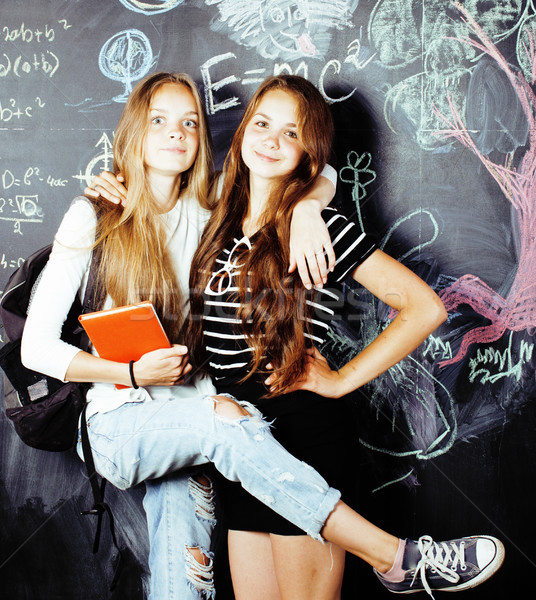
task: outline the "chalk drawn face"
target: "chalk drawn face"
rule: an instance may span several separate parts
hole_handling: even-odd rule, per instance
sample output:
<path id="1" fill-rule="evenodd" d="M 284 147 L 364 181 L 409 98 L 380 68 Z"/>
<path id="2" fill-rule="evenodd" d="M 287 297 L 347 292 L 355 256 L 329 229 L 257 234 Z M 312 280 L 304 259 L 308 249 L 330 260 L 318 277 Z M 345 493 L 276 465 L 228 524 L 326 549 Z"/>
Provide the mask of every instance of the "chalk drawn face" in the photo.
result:
<path id="1" fill-rule="evenodd" d="M 151 101 L 148 130 L 144 142 L 144 162 L 149 176 L 154 175 L 176 177 L 190 168 L 194 163 L 199 146 L 199 118 L 195 100 L 191 92 L 186 86 L 172 83 L 168 83 L 161 86 L 154 95 Z"/>
<path id="2" fill-rule="evenodd" d="M 266 93 L 261 100 L 255 113 L 245 128 L 242 144 L 242 157 L 250 172 L 250 178 L 255 177 L 266 179 L 272 179 L 281 177 L 290 173 L 297 167 L 303 157 L 304 151 L 299 138 L 298 125 L 298 103 L 291 95 L 281 90 L 273 90 Z"/>
<path id="3" fill-rule="evenodd" d="M 213 18 L 210 26 L 212 30 L 220 33 L 227 33 L 232 40 L 241 45 L 254 49 L 261 56 L 268 59 L 297 60 L 305 57 L 310 58 L 322 59 L 328 51 L 332 36 L 337 31 L 354 27 L 352 20 L 353 14 L 358 4 L 358 0 L 332 0 L 328 2 L 303 2 L 303 0 L 257 0 L 251 1 L 223 0 L 204 0 L 208 6 L 216 5 L 218 9 L 218 17 Z"/>

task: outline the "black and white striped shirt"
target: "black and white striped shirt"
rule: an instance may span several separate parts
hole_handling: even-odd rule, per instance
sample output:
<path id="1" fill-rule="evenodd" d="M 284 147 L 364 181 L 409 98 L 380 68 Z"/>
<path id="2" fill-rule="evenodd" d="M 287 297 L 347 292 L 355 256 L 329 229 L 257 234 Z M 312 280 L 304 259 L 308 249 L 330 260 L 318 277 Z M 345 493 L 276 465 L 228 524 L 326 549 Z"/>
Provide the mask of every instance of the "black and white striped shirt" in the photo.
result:
<path id="1" fill-rule="evenodd" d="M 204 305 L 203 312 L 203 321 L 204 343 L 208 358 L 208 370 L 216 385 L 233 385 L 247 374 L 253 350 L 250 346 L 238 314 L 240 306 L 237 284 L 244 253 L 252 249 L 252 241 L 247 236 L 235 237 L 218 256 L 215 268 L 203 294 Z M 332 319 L 343 306 L 341 286 L 343 280 L 377 248 L 371 236 L 360 231 L 358 225 L 333 208 L 329 207 L 322 211 L 322 216 L 326 222 L 336 256 L 334 272 L 329 274 L 327 283 L 314 294 L 314 299 L 307 300 L 308 305 L 312 308 L 310 322 L 312 323 L 311 334 L 305 334 L 317 348 L 325 342 Z M 270 318 L 277 318 L 277 300 L 273 299 L 274 313 Z"/>

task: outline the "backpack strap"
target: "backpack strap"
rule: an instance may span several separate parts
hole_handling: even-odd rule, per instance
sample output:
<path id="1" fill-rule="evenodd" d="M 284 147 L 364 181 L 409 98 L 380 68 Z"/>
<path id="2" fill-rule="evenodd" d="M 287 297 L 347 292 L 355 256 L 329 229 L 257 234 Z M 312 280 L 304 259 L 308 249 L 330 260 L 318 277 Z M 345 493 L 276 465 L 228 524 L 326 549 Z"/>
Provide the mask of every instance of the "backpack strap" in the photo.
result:
<path id="1" fill-rule="evenodd" d="M 108 516 L 112 541 L 118 553 L 118 558 L 110 588 L 110 592 L 115 589 L 122 567 L 122 554 L 118 544 L 115 532 L 115 521 L 110 507 L 104 500 L 104 496 L 106 484 L 106 479 L 102 478 L 99 484 L 89 439 L 86 414 L 87 402 L 82 411 L 80 421 L 81 438 L 84 460 L 93 496 L 93 505 L 91 509 L 80 513 L 84 515 L 97 515 L 97 525 L 93 547 L 93 554 L 97 553 L 99 548 L 103 517 L 106 512 Z M 106 297 L 105 290 L 99 282 L 97 277 L 102 253 L 101 245 L 97 245 L 93 249 L 87 283 L 82 306 L 82 313 L 93 312 L 102 308 Z M 84 331 L 82 349 L 87 350 L 91 343 Z M 99 212 L 94 204 L 98 220 Z"/>
<path id="2" fill-rule="evenodd" d="M 90 510 L 81 512 L 82 515 L 96 515 L 98 519 L 93 548 L 93 553 L 97 554 L 99 547 L 101 530 L 104 513 L 108 514 L 110 530 L 112 541 L 118 553 L 118 558 L 110 588 L 110 592 L 114 590 L 118 581 L 122 567 L 122 554 L 118 544 L 115 532 L 115 521 L 111 510 L 109 506 L 104 500 L 104 495 L 106 483 L 106 479 L 101 477 L 101 484 L 98 483 L 98 475 L 96 471 L 90 444 L 89 439 L 86 415 L 87 403 L 81 413 L 81 436 L 84 459 L 92 490 L 94 501 L 93 507 Z"/>

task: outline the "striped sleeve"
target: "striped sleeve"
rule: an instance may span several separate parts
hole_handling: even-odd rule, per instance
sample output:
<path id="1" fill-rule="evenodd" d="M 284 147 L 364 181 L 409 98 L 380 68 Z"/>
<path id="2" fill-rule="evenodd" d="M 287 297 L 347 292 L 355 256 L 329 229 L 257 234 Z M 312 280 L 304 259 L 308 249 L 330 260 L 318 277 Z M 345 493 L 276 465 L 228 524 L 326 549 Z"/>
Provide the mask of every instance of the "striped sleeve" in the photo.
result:
<path id="1" fill-rule="evenodd" d="M 335 268 L 330 278 L 340 283 L 346 277 L 352 274 L 356 267 L 372 254 L 378 248 L 373 236 L 361 231 L 359 226 L 353 220 L 349 219 L 336 209 L 331 207 L 322 210 L 322 216 L 326 223 L 331 239 L 336 258 Z"/>

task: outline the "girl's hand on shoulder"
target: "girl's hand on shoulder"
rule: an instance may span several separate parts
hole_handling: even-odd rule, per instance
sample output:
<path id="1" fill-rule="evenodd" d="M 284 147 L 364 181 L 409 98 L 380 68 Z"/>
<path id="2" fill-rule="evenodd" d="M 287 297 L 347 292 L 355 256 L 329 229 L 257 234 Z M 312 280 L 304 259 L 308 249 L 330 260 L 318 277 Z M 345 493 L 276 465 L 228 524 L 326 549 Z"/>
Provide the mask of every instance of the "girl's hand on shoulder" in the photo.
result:
<path id="1" fill-rule="evenodd" d="M 184 382 L 185 375 L 191 371 L 192 367 L 189 362 L 188 349 L 184 346 L 178 345 L 174 345 L 170 348 L 166 348 L 160 349 L 147 353 L 134 363 L 133 368 L 134 377 L 138 386 L 142 387 L 151 385 L 166 386 L 178 385 Z"/>
<path id="2" fill-rule="evenodd" d="M 335 255 L 327 227 L 320 213 L 321 209 L 318 201 L 311 199 L 306 199 L 299 202 L 294 209 L 291 222 L 290 235 L 290 259 L 289 272 L 293 272 L 296 268 L 305 287 L 310 290 L 313 285 L 320 287 L 326 282 L 329 271 L 333 270 L 335 263 Z"/>
<path id="3" fill-rule="evenodd" d="M 85 188 L 84 193 L 89 196 L 95 198 L 103 198 L 115 204 L 121 204 L 124 208 L 127 195 L 127 191 L 123 184 L 124 178 L 120 173 L 116 175 L 113 173 L 107 171 L 103 171 L 100 175 L 95 176 L 88 187 Z"/>
<path id="4" fill-rule="evenodd" d="M 298 390 L 307 390 L 326 397 L 338 398 L 344 395 L 349 391 L 345 385 L 344 379 L 339 372 L 331 369 L 327 361 L 318 350 L 315 346 L 308 351 L 308 356 L 306 369 L 302 377 L 283 392 L 287 393 Z M 270 386 L 274 379 L 272 375 L 265 380 L 266 385 Z"/>

